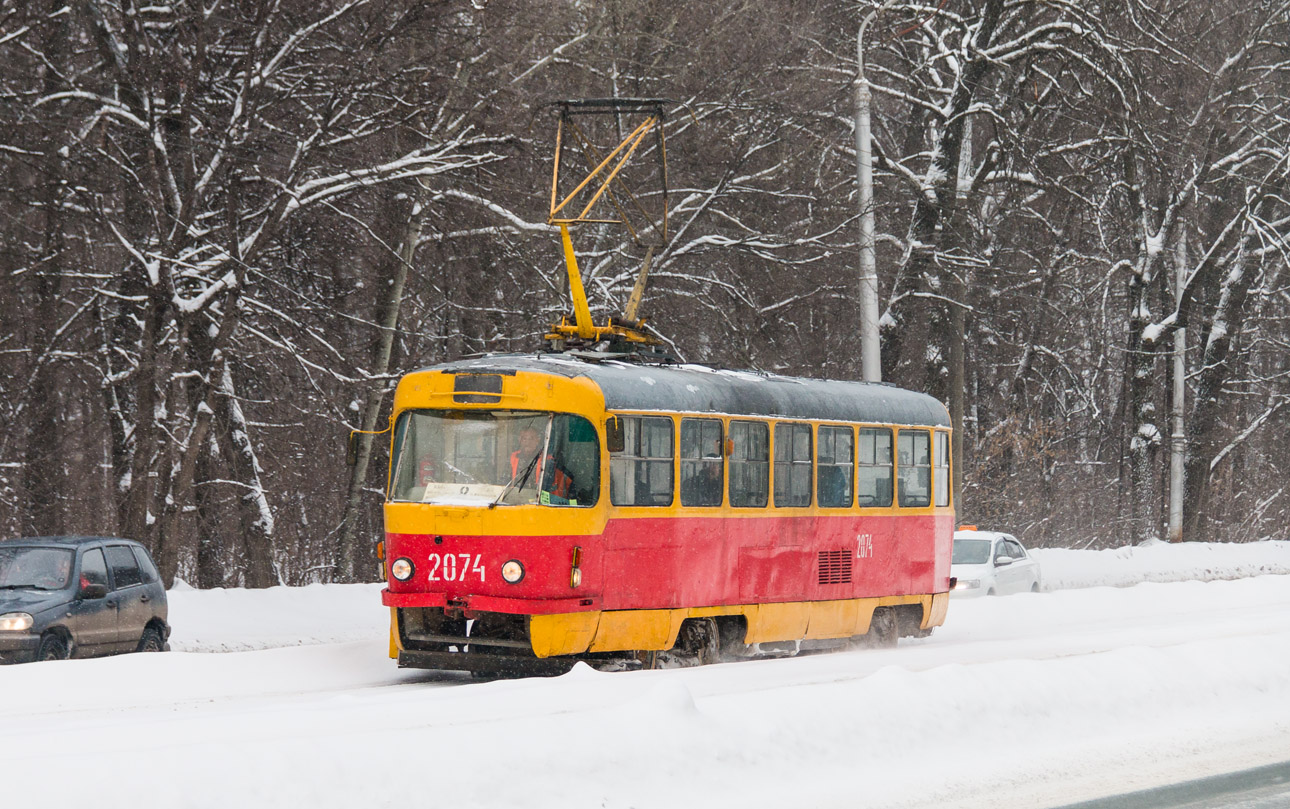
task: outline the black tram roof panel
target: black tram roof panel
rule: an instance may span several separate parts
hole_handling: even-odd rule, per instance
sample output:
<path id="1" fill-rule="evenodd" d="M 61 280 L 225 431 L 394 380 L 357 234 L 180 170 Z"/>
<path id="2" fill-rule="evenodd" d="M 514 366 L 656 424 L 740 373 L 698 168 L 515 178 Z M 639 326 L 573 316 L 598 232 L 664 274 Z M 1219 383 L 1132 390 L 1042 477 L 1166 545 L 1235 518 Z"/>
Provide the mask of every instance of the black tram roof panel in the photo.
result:
<path id="1" fill-rule="evenodd" d="M 606 410 L 669 411 L 815 420 L 907 424 L 950 427 L 946 406 L 931 396 L 886 384 L 789 377 L 759 372 L 727 370 L 692 364 L 644 364 L 611 360 L 593 362 L 563 354 L 502 354 L 477 357 L 423 368 L 420 372 L 513 374 L 517 371 L 553 374 L 569 378 L 584 377 L 596 384 L 604 395 Z"/>

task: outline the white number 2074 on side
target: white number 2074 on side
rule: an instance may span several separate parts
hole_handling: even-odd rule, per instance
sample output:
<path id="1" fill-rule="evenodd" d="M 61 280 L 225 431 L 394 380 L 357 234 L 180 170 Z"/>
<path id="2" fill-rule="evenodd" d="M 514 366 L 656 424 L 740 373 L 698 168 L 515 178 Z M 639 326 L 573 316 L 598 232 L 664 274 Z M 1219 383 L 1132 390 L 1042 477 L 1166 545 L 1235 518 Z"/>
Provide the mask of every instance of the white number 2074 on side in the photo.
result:
<path id="1" fill-rule="evenodd" d="M 477 554 L 473 556 L 467 553 L 453 554 L 445 554 L 431 553 L 428 558 L 428 581 L 464 582 L 473 574 L 478 574 L 479 581 L 485 581 L 485 569 L 481 562 L 481 557 Z"/>

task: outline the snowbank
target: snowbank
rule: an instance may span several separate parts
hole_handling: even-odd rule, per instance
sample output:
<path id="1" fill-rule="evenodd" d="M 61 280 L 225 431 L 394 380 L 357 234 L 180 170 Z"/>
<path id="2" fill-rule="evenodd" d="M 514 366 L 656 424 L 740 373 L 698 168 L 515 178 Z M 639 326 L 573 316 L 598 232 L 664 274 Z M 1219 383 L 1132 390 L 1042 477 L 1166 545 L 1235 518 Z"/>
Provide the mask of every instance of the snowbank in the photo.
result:
<path id="1" fill-rule="evenodd" d="M 1125 587 L 1147 582 L 1209 581 L 1233 579 L 1272 574 L 1290 574 L 1290 541 L 1265 541 L 1243 544 L 1211 543 L 1184 543 L 1176 544 L 1154 541 L 1139 546 L 1104 550 L 1033 549 L 1030 554 L 1040 563 L 1044 591 L 1104 586 Z"/>
<path id="2" fill-rule="evenodd" d="M 276 587 L 262 590 L 228 589 L 196 590 L 186 587 L 173 588 L 168 594 L 173 651 L 225 652 L 358 641 L 387 637 L 390 617 L 379 597 L 383 584 L 315 584 L 303 587 Z"/>

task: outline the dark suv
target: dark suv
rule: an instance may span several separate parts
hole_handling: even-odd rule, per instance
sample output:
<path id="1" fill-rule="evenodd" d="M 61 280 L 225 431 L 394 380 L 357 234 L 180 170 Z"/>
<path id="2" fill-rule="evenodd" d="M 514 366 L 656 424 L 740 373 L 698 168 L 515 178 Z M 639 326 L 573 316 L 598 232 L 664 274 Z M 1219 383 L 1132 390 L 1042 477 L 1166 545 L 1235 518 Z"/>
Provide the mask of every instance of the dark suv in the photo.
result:
<path id="1" fill-rule="evenodd" d="M 167 596 L 156 567 L 145 548 L 137 542 L 119 538 L 70 536 L 8 539 L 0 542 L 0 663 L 87 657 L 134 651 L 168 651 Z"/>

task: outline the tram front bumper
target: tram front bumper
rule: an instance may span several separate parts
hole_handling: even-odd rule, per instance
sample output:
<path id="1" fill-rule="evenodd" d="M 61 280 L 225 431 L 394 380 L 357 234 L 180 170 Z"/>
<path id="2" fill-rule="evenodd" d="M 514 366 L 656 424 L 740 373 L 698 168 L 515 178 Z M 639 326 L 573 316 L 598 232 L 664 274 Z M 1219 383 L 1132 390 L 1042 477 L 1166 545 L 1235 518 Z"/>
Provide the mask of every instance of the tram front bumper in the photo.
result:
<path id="1" fill-rule="evenodd" d="M 402 668 L 414 668 L 450 671 L 468 671 L 480 676 L 489 677 L 541 676 L 557 676 L 568 672 L 577 661 L 570 658 L 542 658 L 484 653 L 475 651 L 459 652 L 401 650 L 398 656 L 398 665 Z"/>
<path id="2" fill-rule="evenodd" d="M 600 598 L 596 596 L 583 596 L 572 598 L 544 599 L 522 599 L 483 595 L 473 595 L 449 596 L 444 593 L 392 593 L 388 588 L 381 591 L 383 606 L 406 608 L 412 607 L 453 609 L 465 612 L 492 612 L 515 615 L 546 615 L 600 610 Z"/>

